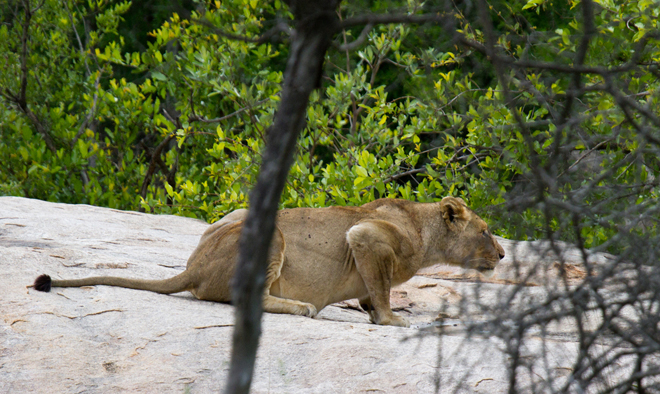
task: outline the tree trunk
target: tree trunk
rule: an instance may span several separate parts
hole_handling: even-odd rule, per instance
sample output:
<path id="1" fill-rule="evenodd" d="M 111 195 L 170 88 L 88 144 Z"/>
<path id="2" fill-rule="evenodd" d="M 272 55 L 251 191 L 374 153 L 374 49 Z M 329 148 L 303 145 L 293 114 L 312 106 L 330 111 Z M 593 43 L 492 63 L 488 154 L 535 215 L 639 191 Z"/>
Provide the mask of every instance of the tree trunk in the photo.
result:
<path id="1" fill-rule="evenodd" d="M 262 306 L 268 252 L 275 226 L 275 218 L 280 198 L 293 158 L 297 138 L 305 123 L 306 110 L 310 93 L 319 86 L 325 53 L 338 26 L 338 20 L 335 12 L 337 3 L 333 1 L 324 2 L 290 1 L 289 5 L 296 19 L 296 30 L 292 37 L 291 48 L 284 78 L 281 102 L 270 130 L 257 183 L 250 196 L 250 209 L 242 231 L 239 259 L 233 283 L 232 297 L 235 308 L 235 322 L 231 364 L 225 393 L 249 393 L 261 328 Z"/>

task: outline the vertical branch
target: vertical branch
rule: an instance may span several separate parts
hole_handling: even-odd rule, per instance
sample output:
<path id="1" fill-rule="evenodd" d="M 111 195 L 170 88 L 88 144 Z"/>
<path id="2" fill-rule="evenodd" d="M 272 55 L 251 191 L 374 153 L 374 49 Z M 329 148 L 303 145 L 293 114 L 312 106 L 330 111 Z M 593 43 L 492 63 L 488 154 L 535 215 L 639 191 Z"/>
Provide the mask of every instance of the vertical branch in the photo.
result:
<path id="1" fill-rule="evenodd" d="M 282 99 L 269 133 L 263 161 L 257 183 L 250 196 L 250 209 L 242 231 L 239 259 L 233 283 L 232 298 L 236 308 L 231 363 L 226 393 L 249 393 L 261 328 L 262 304 L 268 252 L 275 226 L 275 215 L 288 172 L 293 160 L 293 154 L 297 138 L 305 123 L 306 109 L 311 92 L 319 85 L 324 57 L 332 36 L 338 28 L 337 17 L 335 13 L 336 2 L 321 3 L 290 0 L 290 7 L 296 19 L 297 24 L 286 69 L 282 92 Z"/>
<path id="2" fill-rule="evenodd" d="M 18 98 L 18 103 L 21 108 L 27 108 L 26 100 L 27 80 L 27 52 L 29 29 L 32 13 L 29 0 L 23 0 L 24 10 L 24 19 L 22 28 L 21 47 L 21 80 Z"/>
<path id="3" fill-rule="evenodd" d="M 31 110 L 28 106 L 27 101 L 27 95 L 28 73 L 27 65 L 29 33 L 29 27 L 33 13 L 29 0 L 23 0 L 24 12 L 24 19 L 22 28 L 21 45 L 21 78 L 19 91 L 18 95 L 14 95 L 8 91 L 6 92 L 13 100 L 19 108 L 28 118 L 37 130 L 42 136 L 49 150 L 55 153 L 57 149 L 50 135 L 38 118 Z M 39 9 L 43 3 L 35 9 Z"/>
<path id="4" fill-rule="evenodd" d="M 480 0 L 477 7 L 481 24 L 483 28 L 484 33 L 486 53 L 493 63 L 494 68 L 499 81 L 502 86 L 505 102 L 510 109 L 517 123 L 519 124 L 530 154 L 530 165 L 531 169 L 537 176 L 541 175 L 539 161 L 536 156 L 530 136 L 530 132 L 520 114 L 514 99 L 509 89 L 509 80 L 502 63 L 498 59 L 495 46 L 496 42 L 496 37 L 490 17 L 489 8 L 484 0 Z M 510 358 L 508 369 L 509 386 L 508 393 L 513 394 L 517 392 L 516 386 L 518 378 L 518 368 L 521 364 L 521 346 L 522 346 L 525 328 L 521 321 L 519 327 L 513 331 L 507 341 L 507 348 Z M 543 198 L 543 188 L 539 186 L 539 198 Z"/>
<path id="5" fill-rule="evenodd" d="M 591 37 L 595 34 L 595 30 L 593 18 L 593 3 L 589 0 L 583 0 L 580 2 L 582 10 L 584 27 L 584 31 L 580 41 L 575 61 L 575 66 L 582 66 L 586 58 Z M 573 73 L 571 91 L 567 92 L 567 104 L 564 110 L 562 123 L 565 123 L 570 116 L 571 107 L 577 93 L 581 86 L 582 77 L 581 73 Z"/>
<path id="6" fill-rule="evenodd" d="M 575 100 L 581 87 L 582 81 L 582 73 L 573 73 L 570 86 L 566 93 L 566 101 L 561 116 L 556 124 L 556 129 L 554 133 L 554 139 L 552 147 L 552 153 L 553 157 L 559 157 L 562 139 L 561 137 L 566 127 L 569 126 L 569 121 L 571 117 L 572 108 Z M 589 0 L 582 0 L 581 5 L 583 18 L 584 30 L 578 48 L 574 64 L 574 66 L 582 66 L 585 61 L 591 39 L 595 33 L 593 9 L 593 3 Z M 554 166 L 556 170 L 560 166 Z"/>
<path id="7" fill-rule="evenodd" d="M 347 40 L 346 29 L 342 29 L 343 44 L 345 48 L 346 64 L 346 74 L 350 74 L 351 73 L 350 68 L 350 53 L 349 48 L 345 47 L 347 46 Z M 343 21 L 341 13 L 341 6 L 339 6 L 337 12 L 338 17 L 341 23 L 342 20 Z"/>
<path id="8" fill-rule="evenodd" d="M 173 133 L 165 138 L 154 150 L 152 154 L 150 164 L 143 180 L 140 192 L 140 196 L 144 199 L 146 199 L 146 195 L 156 169 L 156 165 L 157 165 L 160 158 L 160 155 L 163 150 L 170 142 L 176 135 Z M 143 208 L 140 208 L 142 212 Z"/>
<path id="9" fill-rule="evenodd" d="M 550 188 L 555 187 L 555 182 L 548 175 L 540 165 L 540 161 L 533 145 L 533 140 L 528 126 L 522 117 L 518 109 L 515 98 L 513 97 L 509 88 L 509 77 L 505 71 L 502 59 L 496 52 L 496 37 L 490 17 L 488 4 L 483 0 L 479 0 L 478 11 L 480 21 L 484 30 L 485 46 L 485 52 L 492 62 L 498 79 L 502 87 L 505 103 L 510 109 L 513 116 L 520 128 L 530 155 L 530 168 L 536 179 L 539 184 L 538 191 L 538 199 L 542 201 L 544 197 L 543 192 L 544 188 L 540 185 L 545 185 Z"/>
<path id="10" fill-rule="evenodd" d="M 102 70 L 99 70 L 94 84 L 94 88 L 95 92 L 93 98 L 92 106 L 89 112 L 81 124 L 78 131 L 69 145 L 73 148 L 77 142 L 78 139 L 80 138 L 87 128 L 91 120 L 96 112 L 97 100 L 98 102 L 99 85 L 102 74 Z"/>
<path id="11" fill-rule="evenodd" d="M 85 48 L 77 31 L 76 25 L 75 24 L 75 20 L 72 13 L 67 0 L 62 2 L 67 10 L 67 11 L 71 25 L 79 46 L 80 54 L 84 61 L 88 76 L 92 74 L 88 64 L 87 59 L 85 52 Z"/>

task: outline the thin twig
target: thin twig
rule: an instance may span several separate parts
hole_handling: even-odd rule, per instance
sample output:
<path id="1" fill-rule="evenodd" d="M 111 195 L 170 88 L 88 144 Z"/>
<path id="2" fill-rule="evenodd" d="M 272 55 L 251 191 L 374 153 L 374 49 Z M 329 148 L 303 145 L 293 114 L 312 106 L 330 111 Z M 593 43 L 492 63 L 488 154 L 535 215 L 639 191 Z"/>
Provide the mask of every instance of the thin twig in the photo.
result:
<path id="1" fill-rule="evenodd" d="M 217 118 L 212 119 L 208 119 L 202 116 L 193 113 L 189 117 L 189 121 L 196 121 L 204 123 L 218 123 L 233 117 L 252 108 L 263 104 L 269 101 L 271 99 L 269 98 L 258 101 L 252 105 L 249 105 L 238 110 L 230 114 Z"/>
<path id="2" fill-rule="evenodd" d="M 167 145 L 171 140 L 175 138 L 176 134 L 172 133 L 163 140 L 153 151 L 149 167 L 143 181 L 141 188 L 140 194 L 144 200 L 146 197 L 148 187 L 152 180 L 153 175 L 155 171 L 157 163 L 158 163 L 157 159 L 160 155 L 162 151 Z"/>
<path id="3" fill-rule="evenodd" d="M 433 14 L 427 14 L 416 15 L 394 14 L 367 14 L 345 19 L 339 25 L 339 29 L 347 29 L 358 26 L 365 25 L 388 24 L 396 23 L 415 24 L 421 24 L 429 22 L 433 22 L 438 23 L 446 21 L 448 17 L 447 15 Z"/>
<path id="4" fill-rule="evenodd" d="M 216 34 L 225 38 L 232 40 L 247 42 L 251 43 L 260 44 L 276 39 L 277 36 L 283 33 L 287 35 L 291 35 L 292 31 L 291 27 L 286 23 L 282 21 L 278 23 L 272 28 L 256 38 L 230 33 L 221 30 L 207 20 L 201 19 L 191 19 L 192 22 L 202 25 L 212 30 Z"/>
<path id="5" fill-rule="evenodd" d="M 92 106 L 88 114 L 84 120 L 81 124 L 77 133 L 72 140 L 70 144 L 71 147 L 74 147 L 77 141 L 80 137 L 85 131 L 90 121 L 94 115 L 96 111 L 99 89 L 99 85 L 102 73 L 99 69 L 97 77 L 94 84 L 94 88 L 95 92 L 94 94 Z"/>
<path id="6" fill-rule="evenodd" d="M 363 29 L 357 39 L 350 43 L 337 46 L 338 51 L 351 51 L 359 47 L 365 42 L 369 32 L 370 32 L 374 25 L 372 23 L 368 23 Z M 345 33 L 344 36 L 345 39 Z"/>

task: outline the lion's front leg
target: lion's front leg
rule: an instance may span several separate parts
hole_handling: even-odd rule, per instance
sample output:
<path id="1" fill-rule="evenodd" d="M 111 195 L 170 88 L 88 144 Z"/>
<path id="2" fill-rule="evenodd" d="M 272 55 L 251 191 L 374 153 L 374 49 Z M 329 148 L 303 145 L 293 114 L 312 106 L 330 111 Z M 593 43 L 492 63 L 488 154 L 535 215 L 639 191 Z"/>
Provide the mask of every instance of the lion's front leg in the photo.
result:
<path id="1" fill-rule="evenodd" d="M 390 306 L 390 292 L 393 274 L 397 260 L 395 249 L 400 241 L 396 238 L 403 236 L 392 224 L 382 221 L 373 220 L 359 223 L 351 228 L 347 233 L 347 239 L 355 260 L 356 267 L 366 286 L 369 295 L 368 302 L 366 297 L 359 301 L 367 308 L 372 322 L 382 325 L 389 325 L 409 327 L 409 321 L 393 313 Z"/>
<path id="2" fill-rule="evenodd" d="M 364 311 L 369 315 L 371 323 L 376 323 L 376 316 L 374 307 L 369 296 L 365 296 L 367 297 L 361 298 L 359 300 L 359 304 L 363 311 Z"/>
<path id="3" fill-rule="evenodd" d="M 264 311 L 271 313 L 276 313 L 298 315 L 310 317 L 315 317 L 317 313 L 317 310 L 315 306 L 309 303 L 277 297 L 269 295 L 264 297 L 263 304 Z"/>

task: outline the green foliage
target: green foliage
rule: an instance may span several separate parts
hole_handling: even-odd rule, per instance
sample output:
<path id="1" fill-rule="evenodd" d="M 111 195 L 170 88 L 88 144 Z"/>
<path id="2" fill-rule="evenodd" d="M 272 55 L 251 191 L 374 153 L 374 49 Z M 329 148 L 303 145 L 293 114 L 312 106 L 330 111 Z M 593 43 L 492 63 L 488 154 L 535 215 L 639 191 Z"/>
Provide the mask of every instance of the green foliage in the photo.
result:
<path id="1" fill-rule="evenodd" d="M 143 50 L 125 51 L 122 22 L 136 5 L 128 2 L 45 1 L 39 9 L 23 0 L 8 15 L 0 28 L 0 160 L 0 194 L 189 216 L 215 221 L 231 210 L 247 205 L 249 189 L 255 184 L 262 150 L 278 101 L 288 43 L 275 40 L 259 43 L 234 38 L 240 36 L 253 39 L 282 21 L 289 22 L 291 17 L 279 1 L 266 4 L 249 0 L 213 1 L 184 19 L 175 12 L 142 43 Z M 460 196 L 492 222 L 496 233 L 513 238 L 540 237 L 567 224 L 559 220 L 545 226 L 543 205 L 514 211 L 504 203 L 520 192 L 519 185 L 533 182 L 539 168 L 548 170 L 557 182 L 536 191 L 537 196 L 553 196 L 557 190 L 564 200 L 603 207 L 578 223 L 587 246 L 604 243 L 620 228 L 611 212 L 658 201 L 660 165 L 614 96 L 601 87 L 610 82 L 597 73 L 586 74 L 580 83 L 594 88 L 579 97 L 578 114 L 568 126 L 560 114 L 574 75 L 550 69 L 507 69 L 502 83 L 491 63 L 468 47 L 451 46 L 449 36 L 438 25 L 422 28 L 394 24 L 374 27 L 364 44 L 352 52 L 330 50 L 322 89 L 313 94 L 295 162 L 282 197 L 281 207 L 357 205 L 382 197 L 434 202 L 447 195 Z M 659 30 L 659 7 L 650 0 L 616 2 L 598 1 L 594 34 L 584 64 L 602 67 L 619 67 L 638 54 L 647 65 L 618 74 L 616 83 L 641 107 L 659 108 L 660 84 L 652 72 L 660 61 L 657 36 L 639 54 L 636 45 Z M 493 23 L 500 34 L 496 46 L 514 59 L 572 65 L 579 48 L 583 26 L 577 1 L 553 6 L 553 2 L 534 0 L 494 3 Z M 457 31 L 473 41 L 485 42 L 481 26 L 470 23 L 472 10 L 456 8 Z M 589 171 L 576 171 L 582 155 L 599 158 Z M 360 29 L 336 37 L 339 44 L 357 39 Z M 357 11 L 354 5 L 341 13 L 344 18 Z M 26 83 L 24 107 L 20 99 L 22 82 Z M 625 188 L 635 189 L 634 195 L 622 195 Z M 26 23 L 26 8 L 34 11 Z M 374 12 L 389 5 L 377 3 Z M 44 136 L 52 138 L 52 150 Z"/>

